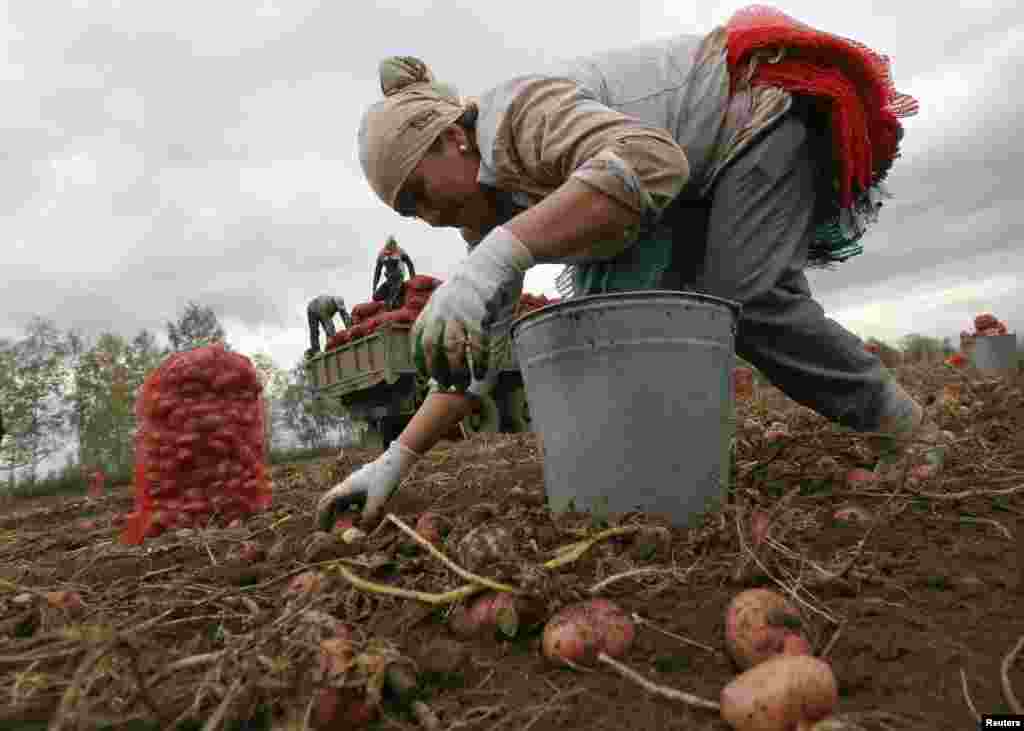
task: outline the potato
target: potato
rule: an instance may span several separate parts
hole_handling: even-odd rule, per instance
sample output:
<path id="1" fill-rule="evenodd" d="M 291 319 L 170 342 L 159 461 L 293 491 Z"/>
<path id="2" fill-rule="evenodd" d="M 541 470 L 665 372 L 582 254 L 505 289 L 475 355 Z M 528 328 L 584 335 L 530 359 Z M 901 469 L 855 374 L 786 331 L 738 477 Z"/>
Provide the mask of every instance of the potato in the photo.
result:
<path id="1" fill-rule="evenodd" d="M 873 520 L 873 516 L 871 512 L 862 506 L 850 504 L 839 508 L 833 514 L 833 519 L 838 522 L 843 523 L 853 523 L 870 524 Z"/>
<path id="2" fill-rule="evenodd" d="M 563 663 L 567 661 L 573 664 L 592 664 L 602 652 L 613 658 L 621 657 L 629 650 L 635 638 L 635 625 L 630 616 L 615 603 L 604 599 L 592 599 L 564 607 L 549 620 L 544 629 L 542 640 L 543 653 L 550 660 Z"/>
<path id="3" fill-rule="evenodd" d="M 477 571 L 489 564 L 511 557 L 515 554 L 515 545 L 511 535 L 506 529 L 499 525 L 489 524 L 483 524 L 473 529 L 462 538 L 457 547 L 458 556 L 462 566 L 471 571 Z"/>
<path id="4" fill-rule="evenodd" d="M 875 485 L 878 481 L 878 475 L 872 471 L 862 468 L 854 468 L 847 472 L 845 479 L 846 486 L 852 489 L 860 487 L 869 487 Z"/>
<path id="5" fill-rule="evenodd" d="M 764 435 L 765 442 L 770 444 L 778 442 L 790 436 L 789 428 L 784 422 L 773 422 L 765 432 Z"/>
<path id="6" fill-rule="evenodd" d="M 254 541 L 243 541 L 231 550 L 226 558 L 231 561 L 237 561 L 247 563 L 257 563 L 265 559 L 265 552 L 262 546 L 258 543 Z"/>
<path id="7" fill-rule="evenodd" d="M 667 528 L 660 526 L 646 526 L 635 534 L 628 555 L 634 560 L 641 561 L 655 559 L 664 561 L 670 557 L 672 538 L 671 533 Z"/>
<path id="8" fill-rule="evenodd" d="M 323 575 L 315 571 L 307 571 L 296 576 L 292 579 L 285 591 L 286 598 L 298 598 L 307 595 L 319 593 L 323 587 Z"/>
<path id="9" fill-rule="evenodd" d="M 750 519 L 750 539 L 753 546 L 758 546 L 768 537 L 771 525 L 771 517 L 767 512 L 760 510 L 754 510 Z"/>
<path id="10" fill-rule="evenodd" d="M 783 652 L 787 636 L 803 634 L 801 618 L 795 607 L 785 597 L 769 589 L 753 588 L 742 592 L 735 596 L 726 610 L 725 623 L 725 636 L 727 651 L 739 668 L 745 670 Z"/>
<path id="11" fill-rule="evenodd" d="M 460 606 L 454 610 L 449 621 L 449 626 L 453 633 L 462 638 L 467 638 L 500 632 L 505 638 L 513 638 L 523 629 L 538 622 L 541 618 L 540 607 L 534 602 L 526 598 L 505 592 L 495 592 L 491 591 L 481 595 L 471 600 L 469 604 Z"/>
<path id="12" fill-rule="evenodd" d="M 838 691 L 835 676 L 829 664 L 817 658 L 801 655 L 791 656 L 781 655 L 769 659 L 739 675 L 723 688 L 720 695 L 721 717 L 738 731 L 790 731 L 799 725 L 803 727 L 830 715 L 838 703 Z"/>
<path id="13" fill-rule="evenodd" d="M 450 531 L 450 525 L 447 519 L 437 513 L 431 512 L 424 512 L 418 518 L 414 528 L 417 533 L 423 538 L 432 544 L 441 544 Z"/>
<path id="14" fill-rule="evenodd" d="M 351 688 L 322 688 L 316 692 L 312 725 L 316 729 L 337 729 L 360 728 L 366 726 L 376 717 L 378 708 L 366 700 L 364 695 Z"/>
<path id="15" fill-rule="evenodd" d="M 81 595 L 73 591 L 55 591 L 45 593 L 45 598 L 49 606 L 65 613 L 70 616 L 76 616 L 81 614 L 85 608 Z"/>

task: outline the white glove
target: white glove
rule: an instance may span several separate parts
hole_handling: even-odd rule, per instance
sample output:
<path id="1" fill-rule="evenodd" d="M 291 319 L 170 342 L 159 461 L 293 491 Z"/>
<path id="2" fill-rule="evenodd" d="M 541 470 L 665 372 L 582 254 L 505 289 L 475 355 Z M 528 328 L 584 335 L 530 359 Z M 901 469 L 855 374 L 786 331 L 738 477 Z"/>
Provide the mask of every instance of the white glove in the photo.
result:
<path id="1" fill-rule="evenodd" d="M 362 519 L 367 522 L 374 520 L 386 501 L 396 492 L 401 482 L 421 456 L 395 439 L 383 454 L 374 461 L 363 466 L 348 476 L 344 481 L 325 492 L 317 503 L 316 522 L 320 530 L 330 532 L 338 515 L 353 504 L 364 504 Z"/>
<path id="2" fill-rule="evenodd" d="M 523 243 L 507 228 L 498 225 L 471 252 L 458 272 L 434 291 L 412 328 L 413 355 L 418 371 L 426 377 L 435 379 L 444 387 L 456 385 L 465 390 L 472 380 L 484 378 L 488 368 L 488 329 L 509 303 L 502 301 L 509 296 L 510 287 L 505 286 L 523 274 L 534 262 L 533 256 Z"/>

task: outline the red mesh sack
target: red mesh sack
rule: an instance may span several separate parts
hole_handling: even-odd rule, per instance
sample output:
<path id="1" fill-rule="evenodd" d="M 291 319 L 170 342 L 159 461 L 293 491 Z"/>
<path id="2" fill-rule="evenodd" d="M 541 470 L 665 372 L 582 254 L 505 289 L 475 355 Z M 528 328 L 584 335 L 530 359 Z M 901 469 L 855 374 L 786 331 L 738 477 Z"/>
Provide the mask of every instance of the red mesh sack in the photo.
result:
<path id="1" fill-rule="evenodd" d="M 809 95 L 822 101 L 829 114 L 841 207 L 852 207 L 856 188 L 864 191 L 877 179 L 884 177 L 896 157 L 903 131 L 899 118 L 916 114 L 919 105 L 915 99 L 896 90 L 893 83 L 889 58 L 855 41 L 817 30 L 771 7 L 753 4 L 737 11 L 727 23 L 727 60 L 733 89 L 743 83 L 748 61 L 757 52 L 772 54 L 782 47 L 787 51 L 781 59 L 757 64 L 749 81 L 751 85 L 776 85 L 796 94 Z"/>
<path id="2" fill-rule="evenodd" d="M 384 313 L 378 316 L 382 322 L 407 323 L 413 323 L 418 316 L 419 311 L 409 309 L 404 307 L 400 309 Z"/>
<path id="3" fill-rule="evenodd" d="M 219 343 L 170 356 L 145 380 L 135 406 L 138 428 L 135 440 L 135 510 L 129 515 L 121 537 L 123 543 L 136 545 L 167 530 L 219 521 L 226 522 L 264 510 L 271 504 L 271 487 L 264 459 L 264 407 L 259 374 L 246 356 L 229 352 Z"/>
<path id="4" fill-rule="evenodd" d="M 416 290 L 406 289 L 403 298 L 403 307 L 409 307 L 421 310 L 425 307 L 432 293 L 432 290 Z"/>
<path id="5" fill-rule="evenodd" d="M 984 313 L 975 317 L 974 322 L 975 330 L 978 332 L 992 328 L 997 328 L 1001 322 L 991 313 Z"/>
<path id="6" fill-rule="evenodd" d="M 351 315 L 354 324 L 362 322 L 372 317 L 382 311 L 385 306 L 385 302 L 374 301 L 356 304 L 352 310 Z"/>
<path id="7" fill-rule="evenodd" d="M 421 274 L 410 278 L 406 284 L 406 289 L 416 291 L 423 291 L 430 292 L 437 288 L 443 282 L 439 279 L 426 274 Z"/>
<path id="8" fill-rule="evenodd" d="M 350 336 L 347 330 L 339 332 L 327 340 L 326 347 L 326 351 L 340 346 L 348 342 Z"/>

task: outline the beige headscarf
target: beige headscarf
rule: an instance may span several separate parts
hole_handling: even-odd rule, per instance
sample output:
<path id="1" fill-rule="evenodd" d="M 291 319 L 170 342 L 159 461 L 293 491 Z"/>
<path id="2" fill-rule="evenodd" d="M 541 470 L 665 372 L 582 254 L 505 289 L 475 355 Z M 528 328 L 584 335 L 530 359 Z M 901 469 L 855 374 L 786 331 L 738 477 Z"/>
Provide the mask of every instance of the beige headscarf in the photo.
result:
<path id="1" fill-rule="evenodd" d="M 413 169 L 442 131 L 462 115 L 464 108 L 453 87 L 435 81 L 432 73 L 423 61 L 410 56 L 392 56 L 381 61 L 379 69 L 381 88 L 385 98 L 374 104 L 363 114 L 358 135 L 360 161 L 366 178 L 377 195 L 390 207 L 394 207 L 397 194 Z"/>

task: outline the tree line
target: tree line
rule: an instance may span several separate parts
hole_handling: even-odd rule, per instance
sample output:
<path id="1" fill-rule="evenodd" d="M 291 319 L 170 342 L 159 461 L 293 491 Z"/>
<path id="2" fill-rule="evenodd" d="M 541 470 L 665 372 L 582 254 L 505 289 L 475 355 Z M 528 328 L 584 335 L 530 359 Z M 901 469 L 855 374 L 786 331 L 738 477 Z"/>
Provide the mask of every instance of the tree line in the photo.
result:
<path id="1" fill-rule="evenodd" d="M 171 354 L 218 342 L 232 350 L 230 339 L 212 309 L 190 301 L 176 320 L 166 322 L 167 346 L 161 345 L 153 332 L 143 329 L 130 339 L 112 331 L 89 336 L 74 328 L 63 332 L 52 319 L 34 318 L 17 339 L 0 339 L 0 409 L 6 434 L 0 443 L 0 477 L 9 490 L 45 479 L 79 477 L 83 470 L 101 469 L 107 475 L 130 481 L 134 462 L 135 408 L 140 388 L 149 374 Z M 267 353 L 246 353 L 262 377 L 267 415 L 267 444 L 272 444 L 275 431 L 286 428 L 300 448 L 319 449 L 333 446 L 334 435 L 349 429 L 349 421 L 341 406 L 316 397 L 307 379 L 302 357 L 288 370 L 279 367 Z M 42 468 L 62 453 L 69 453 L 62 467 L 41 475 Z"/>

